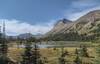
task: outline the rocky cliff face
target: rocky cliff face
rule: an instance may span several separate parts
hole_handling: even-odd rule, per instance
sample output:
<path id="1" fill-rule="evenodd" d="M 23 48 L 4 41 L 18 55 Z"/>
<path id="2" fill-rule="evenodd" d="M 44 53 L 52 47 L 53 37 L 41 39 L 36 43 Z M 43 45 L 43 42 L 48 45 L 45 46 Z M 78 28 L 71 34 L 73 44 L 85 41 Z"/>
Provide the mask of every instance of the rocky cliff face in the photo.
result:
<path id="1" fill-rule="evenodd" d="M 94 10 L 96 11 L 92 11 L 81 17 L 77 20 L 72 22 L 72 21 L 65 19 L 59 20 L 55 25 L 53 29 L 47 33 L 46 34 L 46 35 L 44 36 L 49 37 L 52 35 L 53 36 L 57 36 L 55 38 L 59 36 L 61 36 L 61 38 L 66 37 L 64 36 L 68 37 L 66 36 L 73 33 L 78 33 L 78 35 L 85 35 L 85 37 L 87 37 L 91 35 L 98 34 L 100 33 L 98 32 L 97 32 L 100 28 L 99 24 L 100 26 L 100 10 Z"/>
<path id="2" fill-rule="evenodd" d="M 58 33 L 62 31 L 65 27 L 70 25 L 72 22 L 72 21 L 65 19 L 64 19 L 57 21 L 58 22 L 54 25 L 53 29 L 50 29 L 52 30 L 47 33 L 46 32 L 46 36 L 50 34 L 54 34 L 53 35 Z"/>

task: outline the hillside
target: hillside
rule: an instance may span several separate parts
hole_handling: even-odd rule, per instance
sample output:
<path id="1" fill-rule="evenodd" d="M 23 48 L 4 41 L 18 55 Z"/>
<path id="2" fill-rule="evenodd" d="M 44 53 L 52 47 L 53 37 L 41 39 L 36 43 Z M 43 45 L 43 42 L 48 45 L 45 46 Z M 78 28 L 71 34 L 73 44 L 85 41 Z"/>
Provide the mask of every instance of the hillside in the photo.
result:
<path id="1" fill-rule="evenodd" d="M 55 28 L 51 29 L 52 30 L 47 33 L 45 35 L 46 38 L 54 40 L 90 40 L 94 39 L 99 38 L 100 31 L 99 33 L 100 27 L 100 10 L 94 10 L 96 11 L 91 11 L 85 15 L 81 17 L 77 20 L 76 21 L 72 21 L 65 19 L 63 19 L 57 22 L 54 27 Z"/>

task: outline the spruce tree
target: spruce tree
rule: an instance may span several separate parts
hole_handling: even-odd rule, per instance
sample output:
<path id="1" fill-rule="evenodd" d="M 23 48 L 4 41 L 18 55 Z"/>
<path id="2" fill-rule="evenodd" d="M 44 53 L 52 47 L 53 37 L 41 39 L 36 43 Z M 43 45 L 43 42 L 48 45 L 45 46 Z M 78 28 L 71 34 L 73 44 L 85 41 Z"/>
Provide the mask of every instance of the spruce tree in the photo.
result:
<path id="1" fill-rule="evenodd" d="M 59 64 L 66 64 L 65 56 L 66 56 L 64 53 L 64 47 L 61 47 L 61 54 L 59 58 Z"/>
<path id="2" fill-rule="evenodd" d="M 40 55 L 38 46 L 35 44 L 33 49 L 32 50 L 31 43 L 30 45 L 28 41 L 27 44 L 25 46 L 25 51 L 23 55 L 22 54 L 23 60 L 21 63 L 24 64 L 43 64 L 43 62 L 41 58 L 41 55 Z"/>
<path id="3" fill-rule="evenodd" d="M 0 31 L 0 45 L 1 43 L 0 48 L 0 64 L 12 64 L 10 63 L 14 64 L 14 62 L 10 60 L 7 54 L 8 50 L 8 47 L 6 39 L 5 35 L 6 37 L 5 32 L 5 21 L 3 24 L 3 33 L 1 33 L 1 28 Z"/>
<path id="4" fill-rule="evenodd" d="M 35 48 L 33 50 L 33 56 L 34 64 L 44 64 L 42 59 L 38 45 L 35 44 L 34 46 Z"/>
<path id="5" fill-rule="evenodd" d="M 75 54 L 79 54 L 77 47 L 75 50 Z"/>
<path id="6" fill-rule="evenodd" d="M 89 57 L 87 49 L 88 48 L 84 45 L 83 47 L 82 45 L 82 52 L 81 53 L 83 57 Z"/>
<path id="7" fill-rule="evenodd" d="M 79 52 L 77 48 L 76 49 L 75 51 L 76 57 L 74 61 L 75 64 L 82 64 L 81 60 L 79 56 Z"/>
<path id="8" fill-rule="evenodd" d="M 100 64 L 100 43 L 96 48 L 96 50 L 97 56 L 95 60 L 95 64 Z"/>
<path id="9" fill-rule="evenodd" d="M 80 61 L 79 55 L 77 55 L 74 61 L 75 63 L 76 64 L 82 64 L 81 59 Z"/>
<path id="10" fill-rule="evenodd" d="M 31 48 L 32 50 L 32 48 L 29 43 L 26 43 L 25 46 L 25 50 L 23 55 L 22 56 L 22 60 L 21 64 L 33 64 L 31 60 L 32 54 Z"/>
<path id="11" fill-rule="evenodd" d="M 59 64 L 66 64 L 65 58 L 61 56 L 59 59 Z"/>

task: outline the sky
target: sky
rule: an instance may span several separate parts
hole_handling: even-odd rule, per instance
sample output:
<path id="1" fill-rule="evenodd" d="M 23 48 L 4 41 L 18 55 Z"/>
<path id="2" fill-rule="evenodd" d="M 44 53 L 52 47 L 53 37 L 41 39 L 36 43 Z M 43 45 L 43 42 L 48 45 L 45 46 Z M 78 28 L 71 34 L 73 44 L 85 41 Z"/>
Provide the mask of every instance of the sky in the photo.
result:
<path id="1" fill-rule="evenodd" d="M 6 34 L 9 35 L 16 35 L 24 33 L 40 34 L 44 34 L 53 28 L 54 24 L 59 20 L 64 18 L 74 21 L 76 20 L 90 11 L 95 10 L 100 10 L 100 0 L 0 0 L 0 26 L 2 26 L 2 24 L 5 20 L 6 26 Z"/>

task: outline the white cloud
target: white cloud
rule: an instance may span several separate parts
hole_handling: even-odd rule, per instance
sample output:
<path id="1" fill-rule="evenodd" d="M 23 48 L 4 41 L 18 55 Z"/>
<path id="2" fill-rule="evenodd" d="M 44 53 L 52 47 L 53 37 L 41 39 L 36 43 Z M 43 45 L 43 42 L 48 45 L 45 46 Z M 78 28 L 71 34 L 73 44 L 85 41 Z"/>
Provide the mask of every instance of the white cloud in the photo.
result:
<path id="1" fill-rule="evenodd" d="M 52 27 L 52 23 L 49 24 L 49 23 L 46 25 L 32 25 L 26 22 L 22 22 L 17 20 L 10 20 L 4 19 L 0 19 L 0 24 L 2 27 L 2 22 L 5 21 L 6 25 L 6 33 L 9 35 L 17 35 L 23 33 L 30 33 L 34 34 L 41 33 L 43 34 L 49 31 Z"/>
<path id="2" fill-rule="evenodd" d="M 78 19 L 84 15 L 90 12 L 91 11 L 96 10 L 100 10 L 100 6 L 96 6 L 98 7 L 95 7 L 87 9 L 81 11 L 75 12 L 68 12 L 70 13 L 66 12 L 64 15 L 64 16 L 73 21 L 74 21 Z"/>
<path id="3" fill-rule="evenodd" d="M 89 12 L 94 10 L 98 10 L 99 9 L 100 11 L 100 1 L 98 0 L 74 0 L 76 1 L 72 1 L 72 2 L 69 9 L 67 10 L 65 10 L 64 15 L 65 17 L 73 21 L 77 20 L 79 18 Z"/>
<path id="4" fill-rule="evenodd" d="M 87 7 L 95 6 L 99 4 L 99 1 L 98 3 L 99 0 L 74 0 L 71 4 L 71 6 L 75 7 L 74 8 Z"/>

